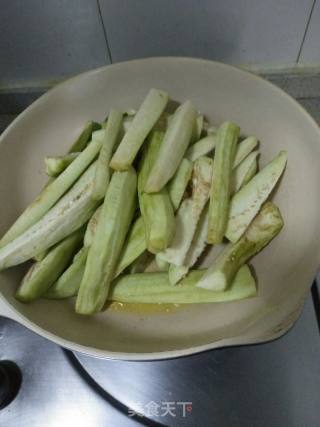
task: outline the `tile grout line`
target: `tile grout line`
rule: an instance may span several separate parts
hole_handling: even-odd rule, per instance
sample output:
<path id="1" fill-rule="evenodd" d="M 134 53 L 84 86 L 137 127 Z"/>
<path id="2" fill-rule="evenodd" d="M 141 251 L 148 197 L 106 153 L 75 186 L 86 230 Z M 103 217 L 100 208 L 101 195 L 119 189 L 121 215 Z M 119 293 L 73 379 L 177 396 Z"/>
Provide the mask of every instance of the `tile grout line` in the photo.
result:
<path id="1" fill-rule="evenodd" d="M 107 35 L 106 26 L 105 27 L 104 21 L 102 15 L 100 4 L 100 0 L 97 0 L 97 3 L 98 11 L 101 23 L 103 30 L 105 40 L 108 54 L 109 56 L 110 62 L 113 63 L 113 60 L 111 51 Z"/>
<path id="2" fill-rule="evenodd" d="M 300 60 L 301 55 L 304 44 L 309 27 L 313 12 L 315 5 L 317 0 L 313 0 L 313 4 L 312 4 L 308 19 L 306 25 L 306 26 L 302 39 L 301 43 L 296 60 L 296 62 L 297 64 Z"/>

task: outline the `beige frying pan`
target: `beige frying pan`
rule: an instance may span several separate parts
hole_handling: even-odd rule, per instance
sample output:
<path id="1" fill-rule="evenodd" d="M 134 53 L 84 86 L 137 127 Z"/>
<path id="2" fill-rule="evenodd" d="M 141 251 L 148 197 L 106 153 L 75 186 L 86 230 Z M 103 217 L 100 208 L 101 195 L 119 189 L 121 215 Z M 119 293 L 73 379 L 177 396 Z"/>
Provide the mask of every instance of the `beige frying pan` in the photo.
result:
<path id="1" fill-rule="evenodd" d="M 17 118 L 1 137 L 0 150 L 0 229 L 1 235 L 24 208 L 36 195 L 44 184 L 43 159 L 45 155 L 64 153 L 87 119 L 102 120 L 111 107 L 125 109 L 139 105 L 149 88 L 154 87 L 168 91 L 173 99 L 180 101 L 189 99 L 216 124 L 227 119 L 239 123 L 243 134 L 257 136 L 260 141 L 261 156 L 260 166 L 264 165 L 282 149 L 288 150 L 288 165 L 280 186 L 273 197 L 281 209 L 285 220 L 284 231 L 252 261 L 258 280 L 258 296 L 248 300 L 230 303 L 189 305 L 178 309 L 151 313 L 147 310 L 108 310 L 90 318 L 74 314 L 73 300 L 59 301 L 40 300 L 31 304 L 22 304 L 14 299 L 14 293 L 24 269 L 16 268 L 0 274 L 0 313 L 13 319 L 62 346 L 94 356 L 130 360 L 144 360 L 176 357 L 223 346 L 259 342 L 275 338 L 287 331 L 297 318 L 319 264 L 320 246 L 320 193 L 318 189 L 320 181 L 320 132 L 316 123 L 293 99 L 273 85 L 251 74 L 227 65 L 203 60 L 183 58 L 152 58 L 121 63 L 84 73 L 59 85 L 39 99 Z"/>

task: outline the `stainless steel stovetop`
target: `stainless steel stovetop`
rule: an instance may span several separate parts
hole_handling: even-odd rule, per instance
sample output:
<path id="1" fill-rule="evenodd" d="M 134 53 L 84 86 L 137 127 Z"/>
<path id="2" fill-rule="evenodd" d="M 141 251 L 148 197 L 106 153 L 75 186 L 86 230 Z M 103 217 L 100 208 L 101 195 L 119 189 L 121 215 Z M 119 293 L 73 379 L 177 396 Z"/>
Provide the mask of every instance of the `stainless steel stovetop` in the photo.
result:
<path id="1" fill-rule="evenodd" d="M 0 427 L 62 427 L 66 426 L 89 427 L 111 426 L 122 427 L 144 425 L 188 426 L 291 427 L 315 427 L 319 426 L 320 388 L 320 346 L 319 331 L 314 303 L 318 297 L 314 287 L 314 300 L 310 297 L 306 303 L 301 317 L 291 331 L 278 340 L 264 344 L 216 350 L 185 358 L 158 362 L 120 362 L 96 359 L 67 351 L 8 319 L 0 318 L 0 357 L 4 367 L 11 372 L 14 386 L 19 386 L 19 371 L 22 379 L 17 396 L 4 408 L 0 410 Z M 145 417 L 140 417 L 137 412 L 145 412 Z"/>

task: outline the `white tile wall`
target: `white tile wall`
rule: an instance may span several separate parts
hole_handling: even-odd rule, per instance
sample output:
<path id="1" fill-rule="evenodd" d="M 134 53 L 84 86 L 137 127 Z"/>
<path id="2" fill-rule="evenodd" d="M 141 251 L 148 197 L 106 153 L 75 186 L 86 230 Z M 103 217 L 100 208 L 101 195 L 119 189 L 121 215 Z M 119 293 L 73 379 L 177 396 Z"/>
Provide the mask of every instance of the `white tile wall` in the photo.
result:
<path id="1" fill-rule="evenodd" d="M 118 61 L 140 57 L 164 55 L 177 55 L 203 57 L 233 63 L 260 63 L 277 64 L 294 63 L 297 57 L 312 5 L 314 0 L 166 0 L 99 0 L 105 24 L 113 61 Z"/>
<path id="2" fill-rule="evenodd" d="M 301 53 L 299 62 L 309 64 L 320 64 L 320 0 L 316 0 L 315 4 L 308 29 L 306 36 Z"/>
<path id="3" fill-rule="evenodd" d="M 0 86 L 19 81 L 28 82 L 32 81 L 54 79 L 77 73 L 87 69 L 110 63 L 96 0 L 11 0 L 1 2 L 0 11 Z"/>
<path id="4" fill-rule="evenodd" d="M 0 7 L 0 88 L 19 83 L 26 86 L 31 83 L 58 79 L 109 63 L 110 59 L 98 6 L 99 1 L 113 62 L 140 57 L 166 55 L 173 55 L 203 57 L 238 64 L 253 64 L 275 66 L 296 63 L 314 0 L 11 0 L 3 1 Z M 300 56 L 300 63 L 320 63 L 320 0 L 317 0 Z"/>

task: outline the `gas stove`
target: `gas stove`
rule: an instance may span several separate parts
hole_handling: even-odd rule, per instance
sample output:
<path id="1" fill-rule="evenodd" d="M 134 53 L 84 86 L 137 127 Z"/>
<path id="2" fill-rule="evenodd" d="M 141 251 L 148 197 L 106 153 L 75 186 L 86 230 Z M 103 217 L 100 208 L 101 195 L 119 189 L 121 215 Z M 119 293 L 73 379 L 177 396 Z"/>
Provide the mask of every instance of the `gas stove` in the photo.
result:
<path id="1" fill-rule="evenodd" d="M 0 378 L 7 394 L 1 396 L 3 404 L 0 413 L 0 426 L 11 427 L 59 427 L 63 426 L 92 427 L 103 426 L 128 427 L 142 425 L 189 426 L 205 426 L 297 427 L 304 425 L 311 427 L 319 426 L 320 386 L 320 372 L 319 368 L 320 348 L 319 331 L 314 303 L 310 295 L 305 305 L 302 315 L 293 328 L 285 336 L 272 342 L 257 345 L 220 349 L 185 358 L 158 362 L 125 362 L 97 359 L 66 350 L 37 335 L 9 319 L 0 318 Z M 317 291 L 314 287 L 314 298 Z"/>

